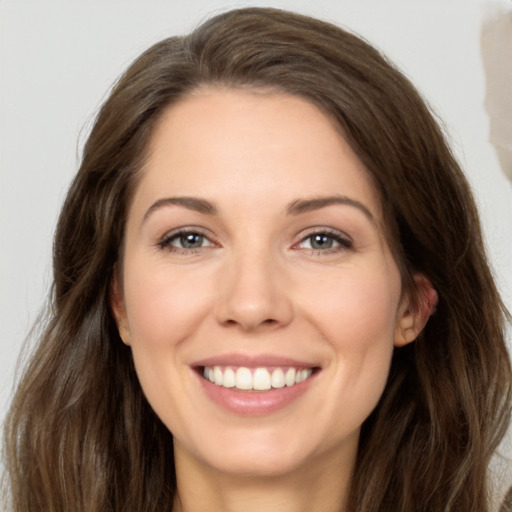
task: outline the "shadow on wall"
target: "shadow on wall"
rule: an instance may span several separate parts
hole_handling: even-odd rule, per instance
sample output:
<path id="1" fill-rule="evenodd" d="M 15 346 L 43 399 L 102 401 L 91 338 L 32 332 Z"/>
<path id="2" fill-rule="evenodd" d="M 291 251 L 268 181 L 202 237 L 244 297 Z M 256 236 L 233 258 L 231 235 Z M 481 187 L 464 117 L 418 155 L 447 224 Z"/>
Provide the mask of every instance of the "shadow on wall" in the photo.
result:
<path id="1" fill-rule="evenodd" d="M 481 50 L 486 79 L 486 93 L 485 106 L 490 119 L 490 133 L 489 140 L 494 147 L 501 167 L 508 179 L 512 182 L 512 6 L 506 7 L 500 4 L 491 5 L 487 7 L 481 33 Z"/>
<path id="2" fill-rule="evenodd" d="M 499 512 L 512 512 L 512 487 L 511 487 L 508 492 L 502 505 Z"/>

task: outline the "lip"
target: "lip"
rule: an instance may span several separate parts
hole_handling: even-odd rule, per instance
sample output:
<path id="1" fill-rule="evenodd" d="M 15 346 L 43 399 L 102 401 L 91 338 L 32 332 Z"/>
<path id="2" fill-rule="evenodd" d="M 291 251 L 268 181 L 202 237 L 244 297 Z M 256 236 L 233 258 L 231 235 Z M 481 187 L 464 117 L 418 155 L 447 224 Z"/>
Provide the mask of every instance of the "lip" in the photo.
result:
<path id="1" fill-rule="evenodd" d="M 272 355 L 258 355 L 226 354 L 199 360 L 190 365 L 203 391 L 210 400 L 222 409 L 240 416 L 261 416 L 268 415 L 283 409 L 294 402 L 307 392 L 310 387 L 314 385 L 319 373 L 320 367 L 316 364 L 287 357 Z M 263 391 L 243 391 L 216 385 L 203 377 L 201 369 L 206 366 L 231 366 L 252 368 L 263 367 L 280 367 L 311 368 L 316 369 L 308 379 L 293 386 Z"/>
<path id="2" fill-rule="evenodd" d="M 308 361 L 303 361 L 289 357 L 270 354 L 257 355 L 239 354 L 234 353 L 232 354 L 227 354 L 210 357 L 190 363 L 191 368 L 219 366 L 231 366 L 252 368 L 263 367 L 280 367 L 315 368 L 320 367 L 319 363 Z"/>

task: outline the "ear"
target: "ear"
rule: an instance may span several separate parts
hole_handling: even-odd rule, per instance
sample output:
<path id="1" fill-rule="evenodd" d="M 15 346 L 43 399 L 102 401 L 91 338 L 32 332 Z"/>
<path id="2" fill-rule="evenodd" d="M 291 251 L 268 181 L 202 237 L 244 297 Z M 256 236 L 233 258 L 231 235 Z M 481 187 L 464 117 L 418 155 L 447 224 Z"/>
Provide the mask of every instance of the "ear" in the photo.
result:
<path id="1" fill-rule="evenodd" d="M 120 337 L 125 344 L 129 346 L 130 344 L 130 332 L 124 299 L 124 296 L 121 284 L 120 285 L 119 274 L 116 267 L 114 271 L 110 287 L 110 307 L 116 323 Z"/>
<path id="2" fill-rule="evenodd" d="M 400 307 L 395 334 L 395 339 L 394 346 L 400 347 L 412 342 L 416 339 L 423 329 L 431 315 L 434 313 L 438 302 L 438 295 L 431 283 L 423 274 L 415 274 L 414 279 L 417 290 L 417 300 L 410 297 L 405 297 Z"/>

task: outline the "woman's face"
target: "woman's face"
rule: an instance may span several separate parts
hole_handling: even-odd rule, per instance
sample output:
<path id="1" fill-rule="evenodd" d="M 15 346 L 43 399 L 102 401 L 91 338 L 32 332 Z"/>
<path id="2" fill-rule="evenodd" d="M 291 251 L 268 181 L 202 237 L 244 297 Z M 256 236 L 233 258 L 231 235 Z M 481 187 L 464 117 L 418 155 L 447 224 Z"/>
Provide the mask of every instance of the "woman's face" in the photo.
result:
<path id="1" fill-rule="evenodd" d="M 174 436 L 177 465 L 182 460 L 227 473 L 282 474 L 317 464 L 352 462 L 355 456 L 360 427 L 375 406 L 386 383 L 393 347 L 412 340 L 412 316 L 401 296 L 401 278 L 385 238 L 380 201 L 359 159 L 324 114 L 301 97 L 205 87 L 169 108 L 154 132 L 149 156 L 127 218 L 122 282 L 114 286 L 113 308 L 122 338 L 131 347 L 138 376 L 149 403 Z"/>

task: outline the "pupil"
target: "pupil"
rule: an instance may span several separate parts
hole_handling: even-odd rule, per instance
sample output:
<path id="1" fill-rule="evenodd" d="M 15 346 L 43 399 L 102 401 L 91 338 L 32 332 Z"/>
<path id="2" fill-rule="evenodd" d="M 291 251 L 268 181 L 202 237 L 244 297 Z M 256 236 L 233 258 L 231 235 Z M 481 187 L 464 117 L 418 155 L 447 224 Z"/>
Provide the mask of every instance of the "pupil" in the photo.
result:
<path id="1" fill-rule="evenodd" d="M 186 234 L 181 236 L 180 238 L 180 242 L 183 248 L 196 248 L 201 247 L 202 243 L 202 236 L 198 234 L 190 233 L 192 234 Z"/>
<path id="2" fill-rule="evenodd" d="M 314 235 L 312 238 L 312 246 L 314 249 L 318 249 L 331 248 L 332 246 L 332 239 L 326 235 L 323 235 L 319 234 L 321 235 Z"/>

